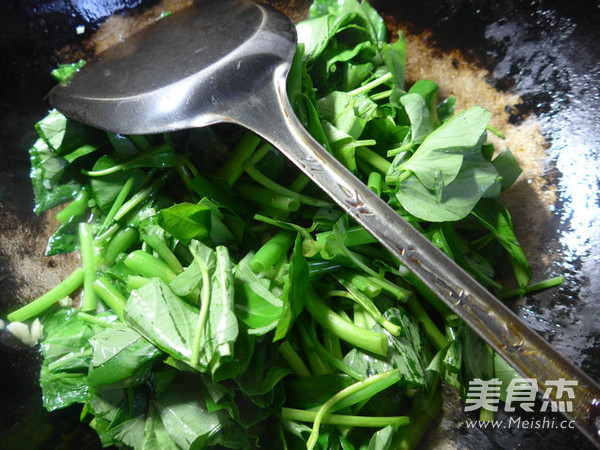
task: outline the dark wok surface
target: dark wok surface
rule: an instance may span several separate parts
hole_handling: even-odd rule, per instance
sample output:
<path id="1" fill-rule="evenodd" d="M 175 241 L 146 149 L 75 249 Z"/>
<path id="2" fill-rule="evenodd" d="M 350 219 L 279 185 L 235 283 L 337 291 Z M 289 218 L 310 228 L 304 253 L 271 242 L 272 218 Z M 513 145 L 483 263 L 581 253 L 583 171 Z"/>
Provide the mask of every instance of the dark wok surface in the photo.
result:
<path id="1" fill-rule="evenodd" d="M 488 81 L 500 90 L 517 92 L 524 102 L 510 106 L 510 120 L 517 125 L 530 116 L 538 116 L 547 142 L 542 175 L 546 188 L 556 190 L 556 202 L 533 237 L 528 217 L 540 214 L 533 206 L 513 217 L 520 239 L 531 242 L 535 281 L 563 273 L 567 282 L 557 289 L 530 296 L 510 305 L 522 318 L 595 379 L 600 380 L 600 205 L 600 22 L 600 6 L 594 1 L 499 1 L 455 0 L 411 2 L 371 1 L 378 9 L 399 19 L 413 34 L 428 29 L 433 31 L 433 44 L 444 51 L 459 50 L 466 59 L 490 70 Z M 85 40 L 109 14 L 153 6 L 157 1 L 125 0 L 24 0 L 4 1 L 0 23 L 0 314 L 25 299 L 27 293 L 38 295 L 59 279 L 64 261 L 52 262 L 42 256 L 44 240 L 49 231 L 47 220 L 31 214 L 33 201 L 28 179 L 29 162 L 26 151 L 36 138 L 32 125 L 48 111 L 46 95 L 54 83 L 47 74 L 65 54 L 56 51 Z M 82 442 L 98 444 L 86 426 L 76 427 L 79 410 L 45 414 L 39 403 L 36 351 L 19 349 L 2 339 L 0 344 L 0 408 L 0 448 L 80 448 Z M 502 430 L 470 433 L 456 421 L 449 441 L 462 443 L 456 448 L 586 448 L 589 444 L 575 432 L 562 430 Z M 307 5 L 307 1 L 273 2 L 296 10 Z M 526 182 L 518 187 L 523 198 L 533 195 Z M 82 34 L 76 34 L 79 25 L 86 25 Z M 43 282 L 37 289 L 28 285 Z M 23 271 L 32 276 L 23 278 Z"/>

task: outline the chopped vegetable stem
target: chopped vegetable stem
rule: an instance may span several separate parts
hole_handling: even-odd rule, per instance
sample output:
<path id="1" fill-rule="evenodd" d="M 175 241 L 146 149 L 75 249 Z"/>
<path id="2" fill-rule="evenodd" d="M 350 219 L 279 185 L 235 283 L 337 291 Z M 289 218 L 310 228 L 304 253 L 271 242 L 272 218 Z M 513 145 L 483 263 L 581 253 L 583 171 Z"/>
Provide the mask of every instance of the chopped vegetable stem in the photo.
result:
<path id="1" fill-rule="evenodd" d="M 299 202 L 308 205 L 318 207 L 331 207 L 332 203 L 328 201 L 320 199 L 299 193 L 280 185 L 264 175 L 254 167 L 246 164 L 245 168 L 245 172 L 256 182 L 266 188 L 278 194 L 295 199 Z"/>
<path id="2" fill-rule="evenodd" d="M 165 242 L 158 237 L 154 235 L 143 233 L 141 237 L 143 241 L 147 243 L 153 250 L 157 252 L 160 257 L 166 262 L 169 267 L 175 274 L 179 274 L 183 272 L 183 268 L 181 264 L 177 258 L 165 243 Z"/>
<path id="3" fill-rule="evenodd" d="M 324 414 L 321 418 L 321 423 L 329 425 L 353 427 L 364 427 L 381 428 L 388 425 L 401 426 L 405 426 L 410 424 L 410 419 L 406 416 L 362 416 L 352 415 L 330 414 Z M 284 419 L 303 422 L 314 422 L 318 412 L 285 407 L 280 411 Z"/>
<path id="4" fill-rule="evenodd" d="M 192 344 L 191 355 L 191 365 L 194 366 L 198 364 L 200 352 L 200 347 L 206 323 L 208 316 L 211 293 L 210 275 L 208 269 L 201 261 L 202 260 L 195 255 L 194 262 L 197 264 L 201 271 L 202 276 L 201 301 L 200 310 Z"/>
<path id="5" fill-rule="evenodd" d="M 67 223 L 72 219 L 80 216 L 87 210 L 88 206 L 89 195 L 85 187 L 83 187 L 72 202 L 66 207 L 61 211 L 56 214 L 56 218 L 59 223 L 63 224 Z"/>
<path id="6" fill-rule="evenodd" d="M 124 307 L 126 300 L 117 288 L 115 288 L 108 278 L 104 275 L 100 275 L 93 284 L 94 290 L 103 302 L 118 316 L 121 321 L 124 321 Z"/>
<path id="7" fill-rule="evenodd" d="M 362 381 L 360 381 L 340 391 L 324 403 L 317 412 L 314 418 L 312 431 L 307 442 L 307 449 L 312 450 L 316 445 L 319 434 L 319 429 L 324 417 L 330 409 L 339 402 L 360 391 L 367 389 L 371 386 L 399 373 L 396 371 L 390 371 L 370 377 Z"/>
<path id="8" fill-rule="evenodd" d="M 550 278 L 543 281 L 526 286 L 524 289 L 518 288 L 508 291 L 501 293 L 500 296 L 502 298 L 508 298 L 520 296 L 536 292 L 550 288 L 558 286 L 564 283 L 564 276 L 558 276 L 556 277 Z"/>
<path id="9" fill-rule="evenodd" d="M 316 321 L 329 330 L 341 339 L 356 346 L 372 352 L 376 354 L 385 356 L 388 350 L 386 334 L 372 332 L 368 330 L 362 329 L 345 320 L 333 311 L 323 302 L 316 298 L 314 292 L 309 292 L 304 299 L 305 305 L 307 309 Z"/>
<path id="10" fill-rule="evenodd" d="M 37 316 L 43 313 L 55 303 L 67 296 L 71 294 L 83 284 L 84 272 L 82 268 L 77 268 L 66 278 L 52 289 L 45 294 L 7 315 L 7 319 L 12 322 L 21 322 Z"/>
<path id="11" fill-rule="evenodd" d="M 360 147 L 356 147 L 355 152 L 357 158 L 366 163 L 379 172 L 384 176 L 388 171 L 391 166 L 391 162 L 386 159 L 378 154 L 374 151 L 366 147 L 358 146 Z"/>
<path id="12" fill-rule="evenodd" d="M 372 89 L 393 79 L 393 73 L 389 72 L 377 78 L 347 93 L 350 96 L 355 96 L 369 92 Z"/>
<path id="13" fill-rule="evenodd" d="M 294 242 L 295 238 L 295 234 L 287 231 L 283 231 L 278 233 L 270 239 L 264 244 L 260 248 L 253 257 L 250 262 L 251 269 L 256 273 L 260 273 L 265 271 L 272 267 L 280 258 L 280 256 L 288 253 Z"/>
<path id="14" fill-rule="evenodd" d="M 302 359 L 293 347 L 288 341 L 283 341 L 278 348 L 279 353 L 281 354 L 292 370 L 297 376 L 302 377 L 310 377 L 311 374 L 308 368 Z"/>
<path id="15" fill-rule="evenodd" d="M 239 142 L 233 151 L 231 156 L 223 166 L 219 170 L 217 174 L 220 177 L 224 179 L 229 186 L 233 186 L 242 174 L 246 164 L 260 143 L 260 138 L 252 133 L 246 133 Z"/>
<path id="16" fill-rule="evenodd" d="M 93 239 L 93 231 L 91 225 L 86 223 L 79 223 L 79 233 L 82 267 L 84 271 L 83 290 L 83 297 L 81 307 L 82 311 L 94 311 L 97 307 L 97 299 L 94 290 L 93 285 L 96 279 L 96 269 Z"/>
<path id="17" fill-rule="evenodd" d="M 174 279 L 176 275 L 165 262 L 158 259 L 150 254 L 140 250 L 135 250 L 125 258 L 124 262 L 127 267 L 145 277 L 150 278 L 156 277 L 168 284 Z"/>
<path id="18" fill-rule="evenodd" d="M 138 231 L 132 227 L 128 227 L 121 230 L 114 236 L 105 249 L 103 253 L 103 259 L 107 265 L 112 265 L 120 254 L 125 252 L 130 248 L 138 241 L 139 235 Z"/>
<path id="19" fill-rule="evenodd" d="M 261 186 L 245 182 L 238 182 L 236 186 L 238 194 L 242 197 L 270 208 L 288 212 L 293 212 L 298 210 L 301 204 L 296 196 L 284 195 L 265 188 Z"/>
<path id="20" fill-rule="evenodd" d="M 124 184 L 111 207 L 100 229 L 105 229 L 113 220 L 118 210 L 122 206 L 130 192 L 135 183 L 135 177 L 129 177 Z"/>

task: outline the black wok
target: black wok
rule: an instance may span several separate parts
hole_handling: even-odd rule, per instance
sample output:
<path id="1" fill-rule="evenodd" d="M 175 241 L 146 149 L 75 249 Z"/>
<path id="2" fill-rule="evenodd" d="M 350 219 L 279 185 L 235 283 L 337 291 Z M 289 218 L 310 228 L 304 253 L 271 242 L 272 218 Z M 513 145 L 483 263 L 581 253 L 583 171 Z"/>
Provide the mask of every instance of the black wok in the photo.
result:
<path id="1" fill-rule="evenodd" d="M 501 112 L 503 123 L 494 123 L 499 128 L 518 127 L 510 149 L 517 152 L 526 169 L 512 196 L 505 199 L 511 208 L 517 233 L 533 263 L 536 280 L 561 274 L 567 279 L 560 288 L 536 294 L 510 304 L 513 310 L 564 354 L 578 364 L 596 381 L 600 381 L 600 241 L 600 49 L 600 7 L 595 1 L 499 1 L 453 0 L 413 2 L 372 1 L 373 5 L 388 16 L 391 28 L 399 25 L 409 36 L 409 42 L 425 44 L 432 51 L 427 68 L 420 58 L 410 58 L 413 76 L 435 78 L 449 94 L 473 89 L 469 80 L 485 80 L 497 91 L 487 91 L 487 100 Z M 0 13 L 0 213 L 0 314 L 41 293 L 60 280 L 76 262 L 75 257 L 44 258 L 45 240 L 54 226 L 48 216 L 37 217 L 31 212 L 33 201 L 28 179 L 29 164 L 27 150 L 36 138 L 32 124 L 44 115 L 48 107 L 46 96 L 54 83 L 47 73 L 58 63 L 93 53 L 93 47 L 84 43 L 110 14 L 148 11 L 157 1 L 128 0 L 68 1 L 34 0 L 8 0 Z M 100 445 L 86 424 L 78 426 L 78 410 L 72 410 L 49 414 L 42 410 L 37 379 L 39 361 L 35 350 L 19 348 L 4 337 L 0 349 L 0 448 L 93 448 Z M 424 445 L 430 449 L 445 445 L 456 448 L 588 448 L 588 442 L 574 430 L 466 430 L 462 405 L 449 393 L 444 413 L 448 420 L 439 422 Z M 274 2 L 296 19 L 301 18 L 308 1 Z"/>

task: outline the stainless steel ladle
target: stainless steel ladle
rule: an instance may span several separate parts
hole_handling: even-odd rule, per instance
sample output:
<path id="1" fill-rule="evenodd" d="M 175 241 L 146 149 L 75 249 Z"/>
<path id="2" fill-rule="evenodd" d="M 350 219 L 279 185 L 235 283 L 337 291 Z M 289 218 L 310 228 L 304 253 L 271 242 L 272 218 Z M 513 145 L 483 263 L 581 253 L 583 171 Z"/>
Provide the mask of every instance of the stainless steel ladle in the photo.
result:
<path id="1" fill-rule="evenodd" d="M 297 119 L 287 99 L 286 79 L 296 48 L 295 27 L 285 15 L 267 6 L 245 0 L 206 0 L 161 20 L 106 51 L 85 66 L 69 85 L 56 87 L 50 95 L 50 102 L 65 115 L 99 128 L 125 134 L 150 134 L 204 126 L 220 122 L 232 122 L 247 128 L 268 141 L 283 153 L 434 292 L 460 317 L 526 378 L 536 378 L 540 392 L 546 391 L 546 381 L 562 379 L 577 380 L 573 400 L 573 410 L 564 413 L 598 446 L 598 421 L 594 412 L 600 408 L 600 388 L 584 373 L 560 355 L 506 307 L 441 252 L 345 168 L 310 136 Z"/>

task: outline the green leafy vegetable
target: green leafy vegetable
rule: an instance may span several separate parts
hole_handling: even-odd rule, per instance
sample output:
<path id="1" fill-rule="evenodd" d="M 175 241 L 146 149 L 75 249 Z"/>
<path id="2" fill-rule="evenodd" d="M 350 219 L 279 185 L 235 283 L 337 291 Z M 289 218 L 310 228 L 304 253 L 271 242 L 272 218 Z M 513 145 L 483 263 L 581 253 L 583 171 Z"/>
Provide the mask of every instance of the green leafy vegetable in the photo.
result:
<path id="1" fill-rule="evenodd" d="M 430 290 L 403 266 L 279 153 L 253 133 L 227 126 L 152 136 L 127 136 L 99 131 L 73 121 L 54 110 L 36 125 L 39 138 L 30 150 L 36 214 L 68 202 L 56 216 L 60 226 L 48 242 L 48 255 L 81 249 L 81 266 L 45 295 L 6 316 L 9 321 L 28 321 L 41 316 L 44 327 L 40 380 L 44 406 L 49 410 L 83 404 L 81 417 L 97 432 L 102 445 L 140 449 L 257 448 L 377 449 L 415 448 L 441 408 L 440 380 L 464 393 L 470 379 L 499 377 L 507 383 L 515 374 Z M 497 197 L 515 181 L 521 170 L 508 149 L 494 156 L 494 146 L 486 140 L 491 113 L 477 106 L 454 115 L 455 98 L 438 99 L 438 85 L 432 80 L 406 81 L 406 39 L 387 43 L 385 22 L 366 0 L 314 0 L 309 19 L 297 25 L 299 45 L 288 76 L 288 95 L 298 117 L 312 136 L 439 248 L 494 293 L 515 296 L 560 283 L 560 277 L 531 285 L 531 269 L 514 231 L 510 216 Z M 507 289 L 493 277 L 507 265 L 513 268 L 517 289 Z M 58 68 L 54 75 L 64 83 L 82 67 L 82 62 Z M 59 307 L 82 289 L 80 308 Z"/>

